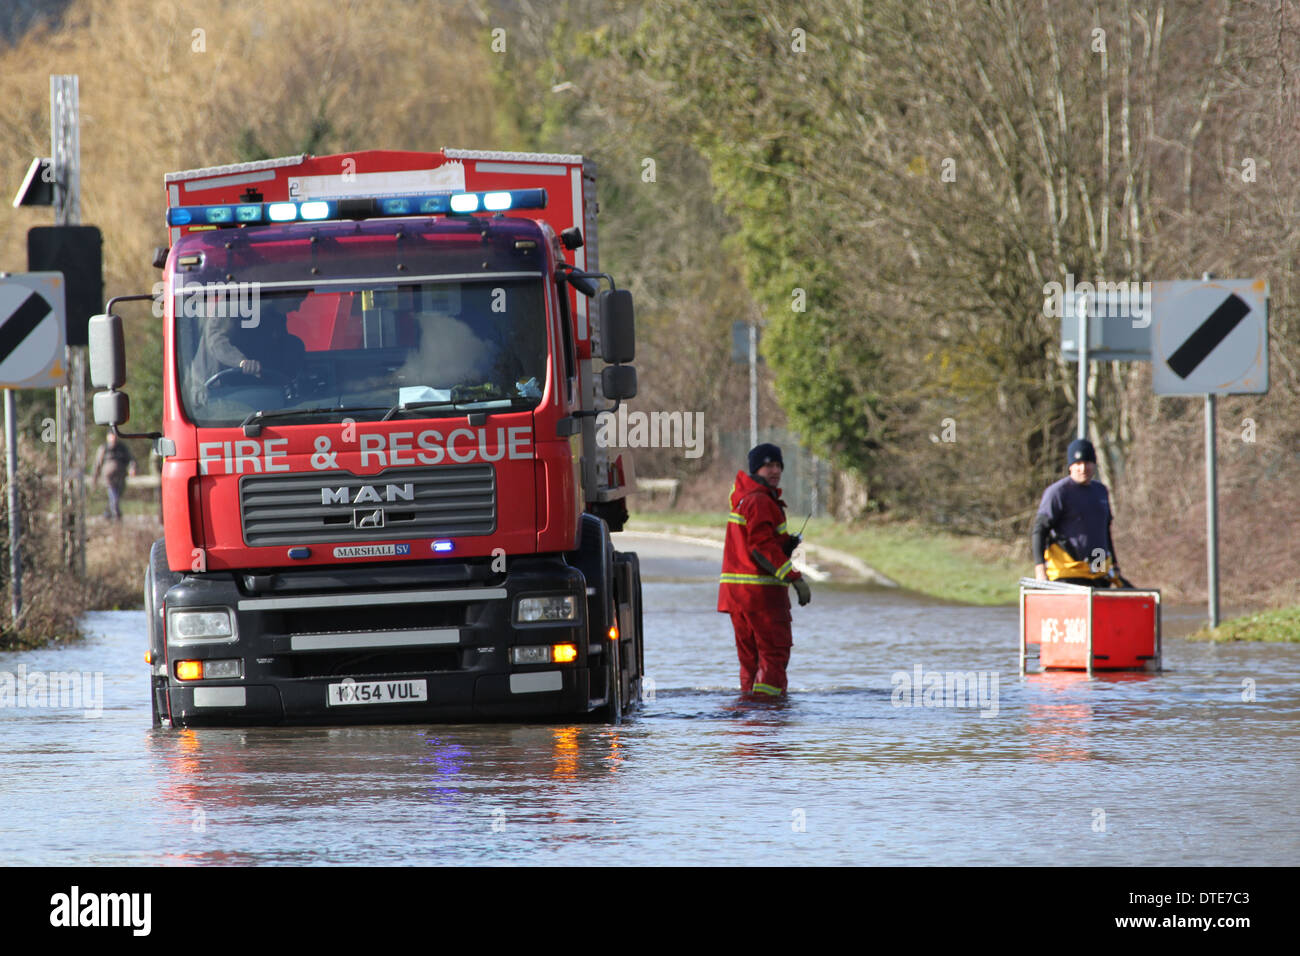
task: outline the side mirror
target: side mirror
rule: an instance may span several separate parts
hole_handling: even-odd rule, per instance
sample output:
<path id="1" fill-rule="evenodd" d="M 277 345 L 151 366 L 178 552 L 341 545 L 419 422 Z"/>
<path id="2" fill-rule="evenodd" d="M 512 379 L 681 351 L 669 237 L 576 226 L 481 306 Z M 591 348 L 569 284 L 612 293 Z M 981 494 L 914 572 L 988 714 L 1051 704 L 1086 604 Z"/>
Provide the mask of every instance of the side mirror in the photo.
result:
<path id="1" fill-rule="evenodd" d="M 118 391 L 102 391 L 94 394 L 92 402 L 93 416 L 96 425 L 117 426 L 124 424 L 129 419 L 129 397 L 126 393 Z"/>
<path id="2" fill-rule="evenodd" d="M 88 323 L 88 345 L 91 384 L 98 388 L 118 389 L 125 384 L 125 358 L 121 317 L 112 314 L 92 316 Z"/>
<path id="3" fill-rule="evenodd" d="M 607 363 L 616 364 L 632 361 L 635 353 L 634 314 L 632 294 L 626 290 L 604 290 L 598 298 L 601 358 Z"/>
<path id="4" fill-rule="evenodd" d="M 611 365 L 604 367 L 601 371 L 601 390 L 604 397 L 613 400 L 624 400 L 634 398 L 637 392 L 637 379 L 635 367 L 624 365 Z"/>

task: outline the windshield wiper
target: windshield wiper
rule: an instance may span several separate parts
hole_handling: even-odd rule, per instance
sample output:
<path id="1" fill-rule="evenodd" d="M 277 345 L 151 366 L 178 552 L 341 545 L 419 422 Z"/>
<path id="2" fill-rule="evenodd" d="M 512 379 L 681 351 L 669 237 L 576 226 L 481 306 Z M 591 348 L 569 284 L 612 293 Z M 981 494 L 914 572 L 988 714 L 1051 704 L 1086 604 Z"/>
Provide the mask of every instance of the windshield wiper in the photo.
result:
<path id="1" fill-rule="evenodd" d="M 506 396 L 498 391 L 491 397 L 478 397 L 470 398 L 463 396 L 437 400 L 426 400 L 411 402 L 399 402 L 390 408 L 380 421 L 387 421 L 400 412 L 442 407 L 452 408 L 458 411 L 476 411 L 489 412 L 501 410 L 493 406 L 503 406 L 512 409 L 520 407 L 533 407 L 536 400 L 522 396 Z"/>
<path id="2" fill-rule="evenodd" d="M 428 400 L 413 402 L 403 402 L 399 400 L 395 405 L 387 409 L 386 413 L 379 421 L 385 421 L 389 420 L 400 411 L 423 409 L 437 407 L 452 407 L 459 408 L 460 403 L 454 400 L 448 399 L 444 400 Z"/>
<path id="3" fill-rule="evenodd" d="M 242 421 L 240 426 L 248 437 L 255 437 L 260 434 L 262 423 L 273 418 L 282 418 L 303 415 L 332 414 L 386 410 L 388 406 L 359 406 L 353 407 L 337 406 L 296 409 L 280 409 L 269 411 L 258 410 L 251 413 Z"/>
<path id="4" fill-rule="evenodd" d="M 510 409 L 534 407 L 535 400 L 519 396 L 478 400 L 470 402 L 461 402 L 450 400 L 438 400 L 398 403 L 389 409 L 380 421 L 387 421 L 400 412 L 412 411 L 440 407 L 452 408 L 458 411 L 490 413 Z"/>

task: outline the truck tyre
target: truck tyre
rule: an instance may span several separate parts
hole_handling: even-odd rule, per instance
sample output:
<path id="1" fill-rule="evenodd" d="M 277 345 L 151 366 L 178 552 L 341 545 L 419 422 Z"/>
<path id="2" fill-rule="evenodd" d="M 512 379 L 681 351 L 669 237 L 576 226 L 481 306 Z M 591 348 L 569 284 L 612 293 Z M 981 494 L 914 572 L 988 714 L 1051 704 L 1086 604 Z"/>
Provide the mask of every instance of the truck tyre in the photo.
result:
<path id="1" fill-rule="evenodd" d="M 588 646 L 600 646 L 603 660 L 604 702 L 593 711 L 597 718 L 615 723 L 622 719 L 621 678 L 617 642 L 608 641 L 608 631 L 616 620 L 614 565 L 614 553 L 607 527 L 602 519 L 590 513 L 581 515 L 579 549 L 570 556 L 570 563 L 583 573 L 588 588 L 596 592 L 587 598 Z"/>
<path id="2" fill-rule="evenodd" d="M 146 616 L 147 634 L 147 642 L 150 652 L 150 664 L 149 677 L 152 726 L 157 729 L 163 722 L 159 707 L 159 682 L 154 672 L 155 664 L 155 624 L 156 612 L 153 601 L 154 579 L 152 561 L 146 568 L 143 592 L 143 604 Z"/>
<path id="3" fill-rule="evenodd" d="M 625 663 L 628 676 L 628 691 L 625 697 L 625 708 L 635 706 L 639 707 L 643 699 L 644 657 L 644 642 L 641 581 L 638 555 L 630 552 L 620 552 L 618 558 L 630 567 L 627 579 L 631 582 L 628 596 L 633 612 L 633 624 L 629 648 Z"/>
<path id="4" fill-rule="evenodd" d="M 160 727 L 168 714 L 166 704 L 167 678 L 155 676 L 154 669 L 156 662 L 166 660 L 164 642 L 163 603 L 166 592 L 181 580 L 181 576 L 171 571 L 167 565 L 164 539 L 158 539 L 152 544 L 144 581 L 143 603 L 146 615 L 147 637 L 151 661 L 150 668 L 150 694 L 153 727 Z"/>

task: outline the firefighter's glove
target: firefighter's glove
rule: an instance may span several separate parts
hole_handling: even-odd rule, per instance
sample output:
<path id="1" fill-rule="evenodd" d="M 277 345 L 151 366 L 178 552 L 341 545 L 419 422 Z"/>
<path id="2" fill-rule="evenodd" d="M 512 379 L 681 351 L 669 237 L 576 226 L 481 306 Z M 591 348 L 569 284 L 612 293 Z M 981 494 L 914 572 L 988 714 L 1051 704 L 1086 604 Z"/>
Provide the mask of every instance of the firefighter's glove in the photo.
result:
<path id="1" fill-rule="evenodd" d="M 783 553 L 788 557 L 798 548 L 802 541 L 801 535 L 789 536 L 782 546 Z"/>
<path id="2" fill-rule="evenodd" d="M 811 602 L 811 592 L 807 583 L 802 577 L 793 581 L 792 584 L 798 596 L 798 605 L 805 606 Z"/>

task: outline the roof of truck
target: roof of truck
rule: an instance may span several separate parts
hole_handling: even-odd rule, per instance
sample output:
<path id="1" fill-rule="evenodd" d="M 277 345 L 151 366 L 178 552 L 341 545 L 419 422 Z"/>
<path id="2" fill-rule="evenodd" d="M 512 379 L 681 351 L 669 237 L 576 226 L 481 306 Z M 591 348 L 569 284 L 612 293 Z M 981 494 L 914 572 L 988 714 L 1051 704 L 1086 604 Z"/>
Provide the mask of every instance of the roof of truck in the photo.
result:
<path id="1" fill-rule="evenodd" d="M 220 176 L 241 174 L 291 166 L 299 166 L 310 160 L 317 161 L 335 159 L 336 155 L 318 156 L 304 153 L 284 157 L 176 171 L 165 174 L 164 180 L 166 184 Z M 583 164 L 584 158 L 577 154 L 558 154 L 481 150 L 466 150 L 446 148 L 438 153 L 431 152 L 422 154 L 432 159 L 440 156 L 448 160 L 474 160 L 519 163 L 560 164 Z M 337 157 L 371 155 L 403 152 L 384 150 L 370 150 L 338 154 Z M 419 155 L 411 152 L 403 155 Z"/>

